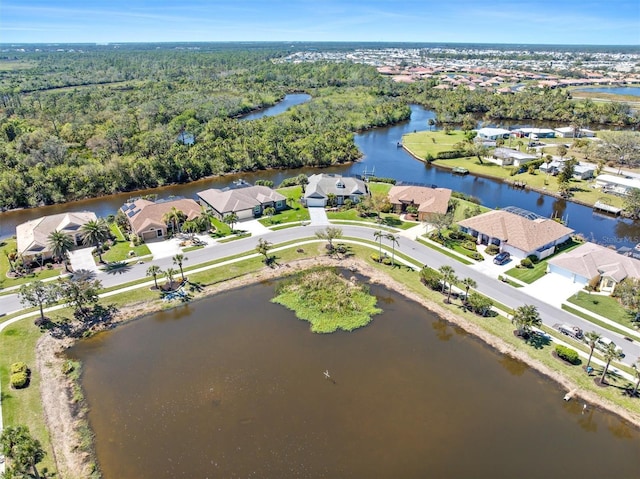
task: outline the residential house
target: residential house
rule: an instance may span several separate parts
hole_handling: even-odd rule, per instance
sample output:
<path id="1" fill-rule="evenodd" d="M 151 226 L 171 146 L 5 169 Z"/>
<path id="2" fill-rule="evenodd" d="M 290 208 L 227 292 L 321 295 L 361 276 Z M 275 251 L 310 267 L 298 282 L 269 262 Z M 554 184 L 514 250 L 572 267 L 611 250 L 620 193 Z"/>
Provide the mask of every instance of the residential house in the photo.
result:
<path id="1" fill-rule="evenodd" d="M 551 138 L 555 138 L 555 132 L 553 129 L 533 128 L 521 128 L 515 131 L 520 135 L 532 139 Z"/>
<path id="2" fill-rule="evenodd" d="M 597 287 L 602 292 L 613 292 L 616 285 L 626 278 L 640 279 L 640 260 L 627 256 L 622 255 L 611 249 L 592 243 L 588 242 L 575 249 L 558 255 L 548 261 L 547 271 L 569 278 L 575 283 Z"/>
<path id="3" fill-rule="evenodd" d="M 37 255 L 42 255 L 42 259 L 48 259 L 52 257 L 52 253 L 48 243 L 48 237 L 54 231 L 58 231 L 66 234 L 72 238 L 75 245 L 82 245 L 82 234 L 81 229 L 83 225 L 91 221 L 97 220 L 95 213 L 87 211 L 66 213 L 41 217 L 21 224 L 16 227 L 17 251 L 26 261 L 34 261 Z"/>
<path id="4" fill-rule="evenodd" d="M 221 189 L 208 189 L 197 193 L 201 205 L 209 210 L 218 218 L 222 219 L 227 215 L 233 213 L 240 219 L 252 218 L 261 216 L 266 208 L 272 207 L 277 211 L 283 210 L 286 206 L 286 197 L 274 190 L 266 186 L 259 185 L 253 186 L 243 183 L 234 187 Z"/>
<path id="5" fill-rule="evenodd" d="M 334 197 L 338 206 L 344 204 L 346 200 L 350 200 L 354 203 L 358 203 L 366 196 L 370 194 L 367 186 L 365 182 L 359 179 L 351 177 L 344 177 L 332 174 L 314 174 L 309 177 L 303 198 L 303 202 L 307 207 L 326 206 L 330 196 Z"/>
<path id="6" fill-rule="evenodd" d="M 393 186 L 388 193 L 389 200 L 393 208 L 394 213 L 399 214 L 406 213 L 408 207 L 413 207 L 417 208 L 417 219 L 420 221 L 426 221 L 434 214 L 445 214 L 448 209 L 449 201 L 451 197 L 451 190 L 444 188 L 433 188 L 417 186 Z"/>
<path id="7" fill-rule="evenodd" d="M 536 156 L 516 150 L 508 148 L 495 148 L 487 159 L 489 161 L 497 164 L 501 166 L 521 166 L 531 161 L 538 159 Z"/>
<path id="8" fill-rule="evenodd" d="M 589 179 L 594 177 L 596 166 L 591 163 L 578 162 L 574 167 L 573 177 L 576 179 L 583 180 Z M 567 160 L 565 159 L 555 159 L 550 162 L 541 164 L 539 168 L 541 172 L 557 175 L 564 167 Z"/>
<path id="9" fill-rule="evenodd" d="M 569 126 L 570 127 L 565 127 L 557 128 L 554 130 L 556 134 L 555 135 L 556 137 L 567 138 L 581 138 L 588 137 L 590 138 L 595 136 L 595 132 L 591 130 L 582 128 L 577 128 Z"/>
<path id="10" fill-rule="evenodd" d="M 458 223 L 462 231 L 477 237 L 477 244 L 493 244 L 499 246 L 501 251 L 509 252 L 513 256 L 521 259 L 531 255 L 541 259 L 545 258 L 555 252 L 555 246 L 563 243 L 569 239 L 574 231 L 558 222 L 518 208 L 509 207 L 502 210 L 494 210 L 463 220 Z"/>
<path id="11" fill-rule="evenodd" d="M 191 220 L 197 218 L 201 213 L 201 209 L 197 202 L 191 199 L 180 198 L 180 199 L 153 202 L 145 199 L 138 199 L 124 204 L 121 209 L 127 218 L 131 227 L 131 231 L 145 241 L 167 236 L 168 231 L 168 227 L 164 220 L 164 216 L 174 208 L 184 214 L 187 220 Z"/>
<path id="12" fill-rule="evenodd" d="M 487 127 L 485 128 L 481 128 L 477 130 L 477 137 L 482 140 L 495 141 L 499 139 L 508 139 L 512 131 L 506 129 L 500 128 L 493 128 Z"/>
<path id="13" fill-rule="evenodd" d="M 636 178 L 630 178 L 606 174 L 602 174 L 597 176 L 595 180 L 596 186 L 602 188 L 603 191 L 624 196 L 629 194 L 634 189 L 640 189 L 640 179 Z"/>

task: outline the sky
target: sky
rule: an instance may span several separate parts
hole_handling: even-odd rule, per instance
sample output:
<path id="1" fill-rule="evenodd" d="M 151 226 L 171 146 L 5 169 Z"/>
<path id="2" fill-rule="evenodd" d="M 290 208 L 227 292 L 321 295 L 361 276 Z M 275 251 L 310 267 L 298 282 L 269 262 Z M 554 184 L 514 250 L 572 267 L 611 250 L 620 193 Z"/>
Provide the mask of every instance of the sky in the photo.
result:
<path id="1" fill-rule="evenodd" d="M 617 45 L 640 45 L 640 0 L 300 0 L 0 0 L 0 43 L 89 43 L 243 41 L 342 41 L 496 43 Z"/>

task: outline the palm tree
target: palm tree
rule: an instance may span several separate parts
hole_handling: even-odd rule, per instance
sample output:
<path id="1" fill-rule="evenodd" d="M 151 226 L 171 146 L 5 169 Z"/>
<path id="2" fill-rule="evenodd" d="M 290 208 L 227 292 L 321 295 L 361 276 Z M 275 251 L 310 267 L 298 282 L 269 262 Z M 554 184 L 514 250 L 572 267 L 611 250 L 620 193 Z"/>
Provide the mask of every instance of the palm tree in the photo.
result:
<path id="1" fill-rule="evenodd" d="M 587 365 L 586 364 L 586 369 L 588 370 L 596 344 L 601 337 L 602 336 L 598 333 L 594 331 L 592 331 L 585 333 L 585 337 L 590 348 L 590 352 Z"/>
<path id="2" fill-rule="evenodd" d="M 260 238 L 255 248 L 257 252 L 263 255 L 264 255 L 264 261 L 267 266 L 270 262 L 269 255 L 269 250 L 271 249 L 272 245 L 271 243 L 266 240 L 262 238 Z"/>
<path id="3" fill-rule="evenodd" d="M 633 391 L 632 394 L 635 397 L 637 395 L 639 387 L 640 387 L 640 358 L 638 358 L 633 364 L 632 366 L 635 372 L 637 379 L 637 381 Z"/>
<path id="4" fill-rule="evenodd" d="M 165 213 L 162 218 L 167 225 L 171 225 L 173 233 L 179 231 L 179 227 L 182 222 L 187 219 L 185 213 L 177 209 L 174 205 L 171 210 Z"/>
<path id="5" fill-rule="evenodd" d="M 234 231 L 234 226 L 237 222 L 239 218 L 236 214 L 232 212 L 224 216 L 223 221 L 225 223 L 229 225 L 232 232 Z"/>
<path id="6" fill-rule="evenodd" d="M 333 227 L 329 226 L 322 230 L 316 231 L 316 236 L 320 239 L 328 240 L 327 249 L 330 251 L 334 251 L 333 242 L 334 239 L 339 239 L 342 235 L 342 229 L 338 227 Z"/>
<path id="7" fill-rule="evenodd" d="M 477 285 L 476 281 L 469 277 L 467 277 L 462 280 L 462 283 L 465 287 L 465 302 L 468 298 L 469 292 L 470 287 L 476 289 Z"/>
<path id="8" fill-rule="evenodd" d="M 184 279 L 183 266 L 183 261 L 185 261 L 189 259 L 182 254 L 177 254 L 172 258 L 173 260 L 173 264 L 177 265 L 179 268 L 181 275 L 182 280 L 184 283 L 185 277 Z"/>
<path id="9" fill-rule="evenodd" d="M 512 319 L 512 321 L 518 329 L 519 335 L 526 338 L 531 330 L 531 327 L 536 326 L 540 326 L 542 322 L 541 318 L 536 306 L 530 305 L 524 305 L 517 308 L 514 312 Z"/>
<path id="10" fill-rule="evenodd" d="M 606 364 L 600 379 L 601 384 L 605 383 L 605 377 L 609 367 L 612 360 L 617 360 L 622 357 L 622 353 L 614 343 L 608 343 L 605 348 L 603 352 L 604 359 L 606 360 Z"/>
<path id="11" fill-rule="evenodd" d="M 199 226 L 197 221 L 195 219 L 193 220 L 188 220 L 183 223 L 181 230 L 184 234 L 185 233 L 189 234 L 191 239 L 195 236 L 195 232 L 196 233 L 200 230 L 200 226 Z"/>
<path id="12" fill-rule="evenodd" d="M 68 258 L 67 254 L 74 245 L 74 242 L 70 236 L 55 229 L 48 237 L 48 244 L 52 252 L 53 257 L 63 262 L 66 271 L 69 272 L 68 265 Z"/>
<path id="13" fill-rule="evenodd" d="M 157 277 L 163 273 L 160 267 L 156 265 L 152 265 L 147 269 L 146 274 L 146 276 L 152 276 L 154 280 L 156 290 L 158 290 L 159 289 L 157 281 Z"/>
<path id="14" fill-rule="evenodd" d="M 173 282 L 174 282 L 173 278 L 177 271 L 173 268 L 169 267 L 164 273 L 167 280 L 169 284 L 169 289 L 173 289 Z"/>
<path id="15" fill-rule="evenodd" d="M 399 244 L 398 237 L 392 233 L 388 233 L 385 237 L 391 242 L 392 246 L 392 266 L 395 266 L 395 246 Z"/>
<path id="16" fill-rule="evenodd" d="M 200 231 L 208 231 L 212 226 L 212 221 L 214 216 L 210 211 L 203 207 L 200 214 L 196 219 Z"/>
<path id="17" fill-rule="evenodd" d="M 383 238 L 385 234 L 382 230 L 378 230 L 373 233 L 375 239 L 379 242 L 379 254 L 378 261 L 381 262 L 382 260 L 382 247 L 381 243 Z"/>
<path id="18" fill-rule="evenodd" d="M 80 227 L 81 230 L 82 242 L 85 245 L 95 246 L 97 251 L 100 263 L 103 263 L 102 255 L 102 243 L 106 241 L 110 238 L 110 231 L 109 226 L 103 218 L 89 221 Z"/>
<path id="19" fill-rule="evenodd" d="M 450 304 L 450 297 L 453 284 L 457 279 L 455 274 L 455 270 L 449 265 L 445 265 L 441 267 L 440 266 L 439 271 L 442 275 L 443 287 L 443 294 L 447 285 L 448 285 L 448 292 L 446 302 Z"/>

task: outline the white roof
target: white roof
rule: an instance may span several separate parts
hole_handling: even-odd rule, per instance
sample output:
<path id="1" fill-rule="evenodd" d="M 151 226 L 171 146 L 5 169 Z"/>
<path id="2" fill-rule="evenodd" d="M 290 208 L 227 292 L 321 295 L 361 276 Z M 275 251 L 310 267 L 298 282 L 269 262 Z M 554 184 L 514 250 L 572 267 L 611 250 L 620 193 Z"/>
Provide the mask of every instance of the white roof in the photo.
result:
<path id="1" fill-rule="evenodd" d="M 487 128 L 482 128 L 478 130 L 477 131 L 478 135 L 489 136 L 499 135 L 510 134 L 511 132 L 510 130 L 499 128 L 485 127 Z"/>
<path id="2" fill-rule="evenodd" d="M 596 182 L 603 182 L 615 184 L 623 186 L 636 188 L 640 188 L 640 180 L 605 174 L 596 176 Z"/>
<path id="3" fill-rule="evenodd" d="M 519 131 L 523 133 L 531 133 L 535 134 L 542 133 L 542 134 L 547 133 L 553 133 L 554 131 L 553 129 L 535 128 L 520 128 L 516 131 Z"/>

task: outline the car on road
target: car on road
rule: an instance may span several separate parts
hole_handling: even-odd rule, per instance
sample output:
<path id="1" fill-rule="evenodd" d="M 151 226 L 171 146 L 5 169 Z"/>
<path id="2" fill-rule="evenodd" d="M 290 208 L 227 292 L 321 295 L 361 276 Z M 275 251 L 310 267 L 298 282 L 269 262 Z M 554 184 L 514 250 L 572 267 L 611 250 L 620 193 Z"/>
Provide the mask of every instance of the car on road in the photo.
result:
<path id="1" fill-rule="evenodd" d="M 501 252 L 496 255 L 493 260 L 494 264 L 501 265 L 502 265 L 510 261 L 510 253 L 506 252 Z"/>
<path id="2" fill-rule="evenodd" d="M 612 340 L 608 338 L 603 336 L 596 341 L 595 347 L 602 352 L 604 352 L 607 348 L 609 344 L 614 344 L 615 348 L 615 350 L 619 353 L 624 357 L 623 349 L 616 345 L 615 344 Z"/>
<path id="3" fill-rule="evenodd" d="M 572 337 L 576 339 L 583 339 L 583 331 L 578 327 L 573 325 L 567 324 L 559 324 L 554 326 L 557 330 L 566 335 Z"/>

